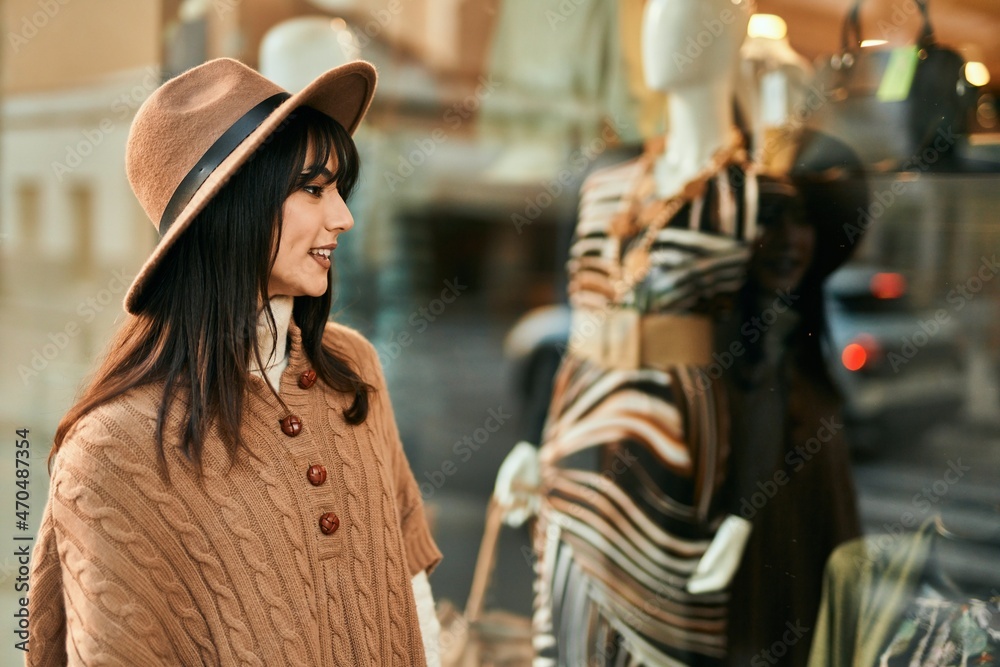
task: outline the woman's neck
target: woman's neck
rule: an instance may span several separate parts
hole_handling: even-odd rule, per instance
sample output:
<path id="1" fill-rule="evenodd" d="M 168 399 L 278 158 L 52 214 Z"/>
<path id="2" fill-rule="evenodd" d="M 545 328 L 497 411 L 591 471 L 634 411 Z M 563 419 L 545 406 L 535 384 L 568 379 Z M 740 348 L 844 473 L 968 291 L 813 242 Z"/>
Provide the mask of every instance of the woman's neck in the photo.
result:
<path id="1" fill-rule="evenodd" d="M 706 166 L 717 151 L 725 145 L 734 122 L 731 104 L 732 86 L 727 80 L 672 89 L 669 93 L 669 112 L 666 151 L 658 160 L 654 168 L 658 197 L 668 197 L 674 195 Z"/>
<path id="2" fill-rule="evenodd" d="M 269 301 L 276 327 L 276 333 L 272 335 L 266 311 L 263 305 L 258 309 L 257 338 L 265 371 L 261 370 L 252 354 L 250 364 L 250 371 L 262 377 L 266 372 L 272 383 L 277 387 L 277 383 L 285 364 L 287 334 L 294 303 L 294 297 L 281 295 L 272 297 Z"/>

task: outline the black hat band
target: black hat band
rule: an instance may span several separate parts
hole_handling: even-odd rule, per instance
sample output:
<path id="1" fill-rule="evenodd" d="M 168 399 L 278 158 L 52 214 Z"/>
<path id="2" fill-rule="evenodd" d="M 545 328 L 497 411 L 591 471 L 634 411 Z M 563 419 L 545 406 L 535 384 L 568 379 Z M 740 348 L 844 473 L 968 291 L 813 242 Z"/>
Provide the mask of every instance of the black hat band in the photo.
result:
<path id="1" fill-rule="evenodd" d="M 174 192 L 165 208 L 158 227 L 159 236 L 162 238 L 176 219 L 215 169 L 282 103 L 292 96 L 288 93 L 280 92 L 262 101 L 251 109 L 239 119 L 218 138 L 182 180 Z"/>

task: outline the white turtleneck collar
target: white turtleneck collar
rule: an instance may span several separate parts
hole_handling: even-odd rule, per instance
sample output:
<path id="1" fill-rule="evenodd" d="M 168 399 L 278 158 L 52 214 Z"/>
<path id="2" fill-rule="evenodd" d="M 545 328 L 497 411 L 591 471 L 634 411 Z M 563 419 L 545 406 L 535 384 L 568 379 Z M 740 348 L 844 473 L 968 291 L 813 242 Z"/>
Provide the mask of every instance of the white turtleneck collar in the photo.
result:
<path id="1" fill-rule="evenodd" d="M 260 377 L 266 374 L 272 385 L 278 390 L 281 376 L 288 364 L 287 353 L 287 335 L 295 298 L 291 296 L 280 295 L 269 298 L 276 326 L 276 335 L 272 336 L 265 309 L 261 307 L 258 311 L 257 334 L 262 360 L 265 365 L 265 370 L 261 371 L 257 364 L 256 359 L 251 354 L 250 365 L 250 371 Z"/>

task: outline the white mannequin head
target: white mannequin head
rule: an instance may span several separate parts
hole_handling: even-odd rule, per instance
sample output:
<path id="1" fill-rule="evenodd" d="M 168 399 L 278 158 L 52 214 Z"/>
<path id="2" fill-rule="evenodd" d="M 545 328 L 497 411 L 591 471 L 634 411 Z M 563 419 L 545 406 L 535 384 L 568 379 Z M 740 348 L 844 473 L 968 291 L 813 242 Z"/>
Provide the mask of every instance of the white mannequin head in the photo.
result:
<path id="1" fill-rule="evenodd" d="M 645 8 L 642 29 L 642 49 L 644 76 L 647 86 L 655 90 L 666 91 L 694 84 L 704 84 L 730 80 L 736 70 L 740 47 L 746 35 L 751 9 L 751 0 L 648 0 Z"/>
<path id="2" fill-rule="evenodd" d="M 261 73 L 291 92 L 298 92 L 322 72 L 360 57 L 354 36 L 343 20 L 319 16 L 302 16 L 279 23 L 267 32 L 261 42 L 259 57 Z"/>

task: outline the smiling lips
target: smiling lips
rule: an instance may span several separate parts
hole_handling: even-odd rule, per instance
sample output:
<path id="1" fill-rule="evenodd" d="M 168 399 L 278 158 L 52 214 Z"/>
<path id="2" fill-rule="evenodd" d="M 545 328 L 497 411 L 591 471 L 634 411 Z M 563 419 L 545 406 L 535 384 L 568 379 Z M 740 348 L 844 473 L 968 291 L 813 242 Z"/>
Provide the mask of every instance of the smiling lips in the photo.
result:
<path id="1" fill-rule="evenodd" d="M 333 251 L 336 247 L 336 243 L 331 245 L 318 248 L 313 248 L 309 250 L 310 256 L 325 269 L 329 269 L 331 265 L 330 257 Z"/>

